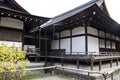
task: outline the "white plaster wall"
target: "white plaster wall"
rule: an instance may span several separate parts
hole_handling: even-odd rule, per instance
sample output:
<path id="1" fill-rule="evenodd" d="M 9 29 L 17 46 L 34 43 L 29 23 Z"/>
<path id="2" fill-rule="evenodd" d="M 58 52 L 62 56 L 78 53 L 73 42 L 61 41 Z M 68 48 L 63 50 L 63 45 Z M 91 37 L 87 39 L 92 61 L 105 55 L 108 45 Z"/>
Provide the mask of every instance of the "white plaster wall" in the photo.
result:
<path id="1" fill-rule="evenodd" d="M 61 32 L 61 37 L 71 36 L 70 35 L 70 30 L 66 30 Z"/>
<path id="2" fill-rule="evenodd" d="M 106 48 L 111 48 L 110 43 L 110 41 L 106 41 Z"/>
<path id="3" fill-rule="evenodd" d="M 105 48 L 105 40 L 101 39 L 100 40 L 100 48 Z"/>
<path id="4" fill-rule="evenodd" d="M 110 34 L 108 33 L 106 33 L 106 38 L 110 38 Z"/>
<path id="5" fill-rule="evenodd" d="M 0 47 L 2 44 L 9 45 L 7 46 L 12 47 L 14 45 L 17 47 L 22 48 L 22 42 L 18 42 L 6 41 L 0 41 Z"/>
<path id="6" fill-rule="evenodd" d="M 85 28 L 83 27 L 76 27 L 78 28 L 74 28 L 72 31 L 72 35 L 84 34 L 85 32 Z"/>
<path id="7" fill-rule="evenodd" d="M 95 52 L 99 52 L 99 47 L 98 38 L 96 38 L 88 36 L 88 52 Z M 97 54 L 99 53 L 95 53 Z"/>
<path id="8" fill-rule="evenodd" d="M 52 41 L 51 42 L 51 49 L 59 49 L 59 40 L 54 40 Z"/>
<path id="9" fill-rule="evenodd" d="M 117 35 L 116 40 L 120 41 L 120 39 Z"/>
<path id="10" fill-rule="evenodd" d="M 110 36 L 113 37 L 111 38 L 115 40 L 116 38 L 114 35 Z"/>
<path id="11" fill-rule="evenodd" d="M 80 36 L 82 37 L 73 37 L 72 40 L 72 52 L 85 52 L 85 36 Z M 82 54 L 86 54 L 84 53 L 79 53 Z M 74 53 L 72 54 L 76 54 L 78 53 Z"/>
<path id="12" fill-rule="evenodd" d="M 70 52 L 70 38 L 65 38 L 67 39 L 61 39 L 60 49 L 65 49 L 67 51 L 65 52 Z"/>
<path id="13" fill-rule="evenodd" d="M 115 42 L 112 42 L 112 49 L 115 49 Z"/>
<path id="14" fill-rule="evenodd" d="M 90 27 L 87 27 L 88 32 L 87 30 L 87 32 L 90 34 L 98 36 L 98 30 L 94 28 Z"/>
<path id="15" fill-rule="evenodd" d="M 99 31 L 99 36 L 105 38 L 105 33 L 103 31 Z"/>
<path id="16" fill-rule="evenodd" d="M 1 19 L 0 26 L 12 28 L 19 29 L 23 29 L 23 25 L 24 25 L 23 21 L 22 21 L 15 19 L 6 17 L 2 17 Z"/>

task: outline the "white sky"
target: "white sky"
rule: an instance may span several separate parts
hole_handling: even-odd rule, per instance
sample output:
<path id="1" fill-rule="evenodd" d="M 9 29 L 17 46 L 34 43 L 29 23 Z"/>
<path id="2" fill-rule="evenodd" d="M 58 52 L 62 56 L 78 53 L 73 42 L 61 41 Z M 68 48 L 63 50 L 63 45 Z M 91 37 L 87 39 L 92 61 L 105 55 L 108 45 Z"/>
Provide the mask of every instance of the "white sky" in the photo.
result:
<path id="1" fill-rule="evenodd" d="M 42 16 L 47 17 L 53 17 L 65 12 L 74 8 L 81 5 L 82 4 L 91 0 L 16 0 L 19 4 L 29 12 L 34 15 Z M 119 18 L 120 14 L 120 9 L 119 11 L 120 5 L 120 0 L 105 0 L 106 4 L 107 7 L 110 15 L 113 19 L 119 23 L 120 23 L 120 16 Z"/>

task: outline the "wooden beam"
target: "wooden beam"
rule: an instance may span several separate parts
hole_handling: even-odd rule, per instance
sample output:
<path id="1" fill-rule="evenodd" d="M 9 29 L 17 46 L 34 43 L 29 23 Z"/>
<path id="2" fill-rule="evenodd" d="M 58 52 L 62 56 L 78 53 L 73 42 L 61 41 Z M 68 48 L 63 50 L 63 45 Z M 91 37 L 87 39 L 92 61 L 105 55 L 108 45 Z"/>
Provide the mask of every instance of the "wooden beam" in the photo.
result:
<path id="1" fill-rule="evenodd" d="M 91 55 L 91 61 L 90 59 L 91 62 L 90 63 L 91 71 L 93 71 L 94 63 L 93 57 Z"/>
<path id="2" fill-rule="evenodd" d="M 77 69 L 79 69 L 79 54 L 78 52 L 77 59 Z"/>
<path id="3" fill-rule="evenodd" d="M 113 78 L 113 73 L 111 73 L 111 80 L 115 80 Z"/>
<path id="4" fill-rule="evenodd" d="M 79 69 L 79 60 L 77 58 L 77 69 Z"/>
<path id="5" fill-rule="evenodd" d="M 100 53 L 100 40 L 99 35 L 100 37 L 99 31 L 98 29 L 98 41 L 99 51 Z"/>
<path id="6" fill-rule="evenodd" d="M 64 59 L 62 57 L 61 61 L 61 65 L 64 66 Z"/>
<path id="7" fill-rule="evenodd" d="M 72 29 L 70 29 L 70 54 L 72 54 Z"/>
<path id="8" fill-rule="evenodd" d="M 112 52 L 112 40 L 110 40 L 110 44 L 111 50 Z M 112 35 L 110 33 L 110 39 L 112 39 Z"/>
<path id="9" fill-rule="evenodd" d="M 87 56 L 88 54 L 88 41 L 87 30 L 87 26 L 85 24 L 85 50 Z"/>
<path id="10" fill-rule="evenodd" d="M 110 63 L 110 68 L 112 68 L 112 64 L 113 60 L 111 58 Z"/>
<path id="11" fill-rule="evenodd" d="M 105 52 L 107 50 L 106 45 L 106 31 L 105 34 Z"/>
<path id="12" fill-rule="evenodd" d="M 117 57 L 116 61 L 116 65 L 117 67 L 119 65 L 118 61 L 119 63 L 119 59 Z"/>
<path id="13" fill-rule="evenodd" d="M 99 71 L 101 71 L 102 61 L 100 59 L 99 64 Z"/>
<path id="14" fill-rule="evenodd" d="M 61 39 L 60 41 L 61 33 L 59 31 L 59 49 L 60 51 L 61 43 Z"/>
<path id="15" fill-rule="evenodd" d="M 45 40 L 45 66 L 47 66 L 47 40 Z M 45 31 L 45 37 L 47 37 L 47 31 Z"/>
<path id="16" fill-rule="evenodd" d="M 25 39 L 24 34 L 25 36 L 25 23 L 23 27 L 22 38 L 22 50 L 24 50 Z"/>

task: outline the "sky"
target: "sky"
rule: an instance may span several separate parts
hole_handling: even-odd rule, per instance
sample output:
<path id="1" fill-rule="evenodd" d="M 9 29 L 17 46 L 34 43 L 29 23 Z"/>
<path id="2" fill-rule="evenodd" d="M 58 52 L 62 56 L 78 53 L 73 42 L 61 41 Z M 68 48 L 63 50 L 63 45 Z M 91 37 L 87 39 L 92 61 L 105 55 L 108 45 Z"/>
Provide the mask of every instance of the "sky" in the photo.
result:
<path id="1" fill-rule="evenodd" d="M 65 12 L 70 10 L 83 4 L 91 0 L 16 0 L 21 6 L 29 12 L 34 15 L 46 17 L 50 17 L 51 18 Z M 120 25 L 120 16 L 119 18 L 120 14 L 120 9 L 119 11 L 120 5 L 120 0 L 105 0 L 108 11 L 112 19 L 119 23 Z"/>

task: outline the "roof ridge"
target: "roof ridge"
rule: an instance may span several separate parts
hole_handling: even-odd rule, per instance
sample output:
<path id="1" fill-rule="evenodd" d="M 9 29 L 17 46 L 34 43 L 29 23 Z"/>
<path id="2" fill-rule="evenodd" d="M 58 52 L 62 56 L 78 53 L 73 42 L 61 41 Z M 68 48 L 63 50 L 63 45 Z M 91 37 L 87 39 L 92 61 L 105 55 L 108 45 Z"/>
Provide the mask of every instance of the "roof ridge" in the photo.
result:
<path id="1" fill-rule="evenodd" d="M 84 7 L 91 4 L 91 3 L 98 2 L 96 1 L 102 2 L 104 0 L 92 0 L 88 2 L 83 4 L 84 5 L 81 5 L 73 9 L 61 14 L 54 17 L 52 19 L 56 18 L 60 16 L 68 13 L 74 10 L 74 11 Z M 97 5 L 98 5 L 98 4 L 97 3 Z M 100 6 L 100 5 L 99 4 L 99 6 Z"/>

